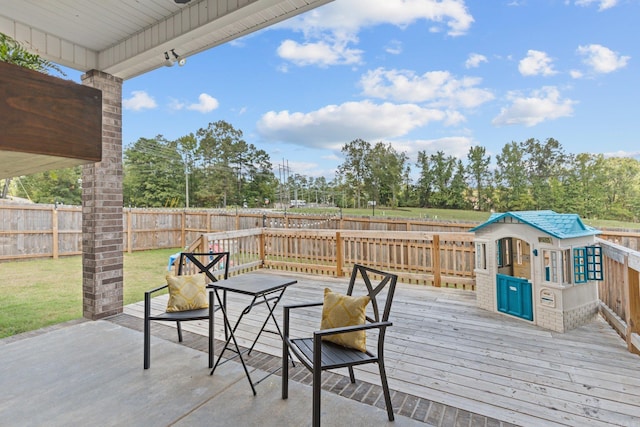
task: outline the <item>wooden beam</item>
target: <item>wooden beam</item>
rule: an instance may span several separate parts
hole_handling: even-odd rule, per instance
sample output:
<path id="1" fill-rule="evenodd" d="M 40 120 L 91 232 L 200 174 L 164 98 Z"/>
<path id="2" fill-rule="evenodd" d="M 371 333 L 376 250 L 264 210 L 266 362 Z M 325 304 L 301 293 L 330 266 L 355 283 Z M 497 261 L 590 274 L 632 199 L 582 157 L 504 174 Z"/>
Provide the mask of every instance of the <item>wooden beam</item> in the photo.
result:
<path id="1" fill-rule="evenodd" d="M 0 137 L 0 177 L 12 177 L 81 164 L 100 162 L 102 157 L 102 94 L 100 90 L 0 61 L 0 116 L 2 120 L 2 131 Z"/>

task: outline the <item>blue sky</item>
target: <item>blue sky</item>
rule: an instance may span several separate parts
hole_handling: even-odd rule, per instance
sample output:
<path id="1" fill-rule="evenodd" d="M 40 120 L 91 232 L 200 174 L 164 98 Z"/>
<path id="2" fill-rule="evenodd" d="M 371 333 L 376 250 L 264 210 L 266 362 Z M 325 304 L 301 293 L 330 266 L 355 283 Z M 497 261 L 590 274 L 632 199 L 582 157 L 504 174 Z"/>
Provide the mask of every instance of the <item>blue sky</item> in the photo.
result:
<path id="1" fill-rule="evenodd" d="M 512 141 L 557 139 L 569 154 L 587 152 L 639 158 L 640 47 L 637 26 L 640 15 L 640 0 L 338 0 L 271 28 L 188 58 L 185 67 L 164 67 L 123 83 L 123 143 L 125 147 L 141 137 L 151 138 L 159 134 L 174 140 L 218 120 L 225 120 L 244 132 L 244 140 L 268 152 L 277 172 L 279 163 L 287 162 L 292 173 L 333 178 L 336 167 L 342 163 L 341 146 L 355 139 L 388 143 L 415 162 L 418 151 L 446 153 L 464 159 L 471 146 L 485 146 L 494 161 L 504 145 Z"/>

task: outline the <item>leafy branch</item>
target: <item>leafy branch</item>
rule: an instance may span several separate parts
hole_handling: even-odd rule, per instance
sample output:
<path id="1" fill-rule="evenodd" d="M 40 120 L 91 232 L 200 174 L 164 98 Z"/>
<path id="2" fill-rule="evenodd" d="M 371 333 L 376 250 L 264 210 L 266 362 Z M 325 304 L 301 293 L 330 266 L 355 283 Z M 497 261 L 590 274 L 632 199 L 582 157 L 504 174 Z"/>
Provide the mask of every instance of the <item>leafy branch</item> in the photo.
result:
<path id="1" fill-rule="evenodd" d="M 29 69 L 35 70 L 49 75 L 51 70 L 55 71 L 61 75 L 66 76 L 60 67 L 50 61 L 43 58 L 36 54 L 30 52 L 17 41 L 4 33 L 0 33 L 0 61 L 10 63 Z"/>

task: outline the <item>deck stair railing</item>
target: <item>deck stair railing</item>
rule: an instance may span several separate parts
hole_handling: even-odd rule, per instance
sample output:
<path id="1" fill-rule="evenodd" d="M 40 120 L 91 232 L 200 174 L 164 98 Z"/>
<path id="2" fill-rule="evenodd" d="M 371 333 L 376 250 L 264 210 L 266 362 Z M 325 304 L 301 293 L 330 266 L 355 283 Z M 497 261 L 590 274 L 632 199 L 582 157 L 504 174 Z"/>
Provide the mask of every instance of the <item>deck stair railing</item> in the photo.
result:
<path id="1" fill-rule="evenodd" d="M 640 252 L 610 242 L 606 240 L 598 239 L 598 243 L 603 249 L 603 262 L 604 280 L 599 284 L 600 312 L 607 321 L 626 342 L 628 350 L 640 355 Z"/>

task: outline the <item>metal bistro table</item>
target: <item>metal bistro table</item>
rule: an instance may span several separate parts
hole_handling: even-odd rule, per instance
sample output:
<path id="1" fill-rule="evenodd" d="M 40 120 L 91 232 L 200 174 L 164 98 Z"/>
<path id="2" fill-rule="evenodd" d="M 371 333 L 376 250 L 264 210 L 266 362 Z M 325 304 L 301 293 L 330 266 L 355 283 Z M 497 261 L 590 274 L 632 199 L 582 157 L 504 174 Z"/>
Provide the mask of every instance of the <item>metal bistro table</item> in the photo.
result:
<path id="1" fill-rule="evenodd" d="M 278 333 L 282 340 L 282 333 L 273 313 L 287 287 L 296 283 L 298 281 L 288 277 L 273 275 L 258 275 L 249 273 L 232 277 L 228 279 L 210 283 L 207 287 L 212 288 L 222 312 L 226 331 L 231 331 L 225 335 L 226 340 L 225 345 L 210 373 L 212 375 L 219 364 L 225 351 L 228 350 L 236 353 L 236 355 L 222 363 L 239 357 L 254 395 L 256 395 L 255 387 L 242 355 L 244 353 L 250 354 L 259 338 L 263 332 Z M 255 307 L 264 303 L 268 309 L 268 313 L 262 326 L 249 349 L 241 351 L 235 337 L 235 332 L 243 317 Z M 234 292 L 252 297 L 251 302 L 243 310 L 232 328 L 227 312 L 226 301 L 226 292 Z M 271 318 L 278 332 L 264 329 Z M 232 340 L 235 350 L 229 347 Z M 265 376 L 254 384 L 257 384 L 266 378 Z M 223 292 L 222 299 L 219 292 Z"/>

